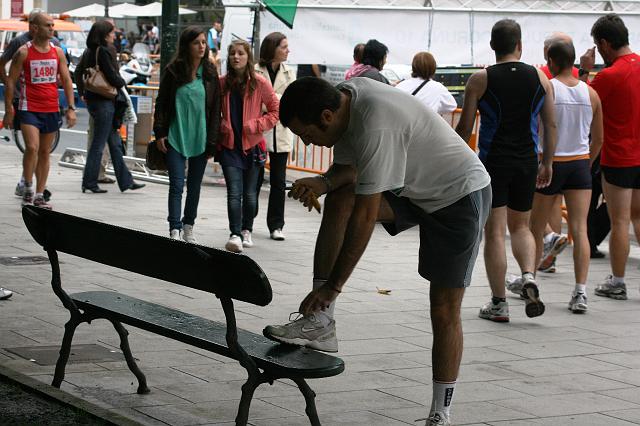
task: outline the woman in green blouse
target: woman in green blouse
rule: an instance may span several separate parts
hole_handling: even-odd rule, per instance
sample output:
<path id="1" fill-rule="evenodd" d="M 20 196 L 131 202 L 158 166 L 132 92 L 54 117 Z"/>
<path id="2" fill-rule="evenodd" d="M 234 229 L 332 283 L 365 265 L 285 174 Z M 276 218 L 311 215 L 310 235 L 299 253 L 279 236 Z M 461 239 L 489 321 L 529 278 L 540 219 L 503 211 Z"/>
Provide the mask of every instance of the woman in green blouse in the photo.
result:
<path id="1" fill-rule="evenodd" d="M 197 213 L 201 184 L 207 161 L 214 153 L 219 133 L 221 116 L 220 111 L 220 85 L 215 65 L 210 61 L 205 30 L 191 25 L 181 33 L 176 55 L 163 71 L 156 103 L 154 121 L 154 131 L 158 148 L 165 153 L 170 183 L 168 200 L 170 239 L 183 239 L 187 242 L 194 243 L 193 227 Z M 188 160 L 187 193 L 183 217 L 180 219 L 185 175 L 185 164 Z"/>

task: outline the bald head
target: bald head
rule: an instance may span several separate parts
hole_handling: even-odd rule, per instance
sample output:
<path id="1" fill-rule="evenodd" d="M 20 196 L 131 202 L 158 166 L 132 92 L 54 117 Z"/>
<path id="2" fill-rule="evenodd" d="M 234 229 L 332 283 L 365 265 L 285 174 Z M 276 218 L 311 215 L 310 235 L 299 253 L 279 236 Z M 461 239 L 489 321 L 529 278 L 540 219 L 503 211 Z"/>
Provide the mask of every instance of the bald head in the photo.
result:
<path id="1" fill-rule="evenodd" d="M 29 15 L 28 20 L 29 24 L 33 24 L 38 25 L 42 24 L 45 22 L 49 19 L 50 19 L 48 15 L 43 10 L 39 9 L 34 9 Z"/>
<path id="2" fill-rule="evenodd" d="M 573 44 L 572 39 L 568 34 L 561 32 L 554 32 L 548 36 L 544 41 L 544 55 L 545 61 L 547 58 L 547 53 L 550 46 L 557 43 Z"/>

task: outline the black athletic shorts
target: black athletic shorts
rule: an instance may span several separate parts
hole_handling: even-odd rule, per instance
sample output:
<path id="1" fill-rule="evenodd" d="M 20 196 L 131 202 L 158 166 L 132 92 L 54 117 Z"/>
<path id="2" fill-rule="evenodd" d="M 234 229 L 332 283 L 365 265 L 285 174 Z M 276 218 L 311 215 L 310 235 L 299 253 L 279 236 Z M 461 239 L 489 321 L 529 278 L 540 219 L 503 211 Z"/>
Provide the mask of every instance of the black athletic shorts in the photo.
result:
<path id="1" fill-rule="evenodd" d="M 511 209 L 516 211 L 525 212 L 531 210 L 534 195 L 536 187 L 536 182 L 538 166 L 501 166 L 497 167 L 489 164 L 484 165 L 491 178 L 492 198 L 492 208 L 496 208 L 506 206 Z"/>
<path id="2" fill-rule="evenodd" d="M 589 159 L 576 160 L 564 162 L 553 162 L 553 172 L 551 184 L 547 187 L 535 191 L 544 195 L 554 195 L 562 193 L 565 190 L 586 190 L 592 188 L 592 178 L 589 163 Z"/>
<path id="3" fill-rule="evenodd" d="M 623 188 L 632 189 L 640 189 L 640 166 L 628 167 L 617 167 L 601 166 L 602 172 L 607 183 Z"/>
<path id="4" fill-rule="evenodd" d="M 478 252 L 484 226 L 490 212 L 491 198 L 491 190 L 489 185 L 484 188 L 473 192 L 448 206 L 431 213 L 427 213 L 407 198 L 398 196 L 387 190 L 383 195 L 394 211 L 395 222 L 382 224 L 387 231 L 392 236 L 417 225 L 420 227 L 419 274 L 436 285 L 446 288 L 464 288 L 470 285 L 471 276 Z"/>

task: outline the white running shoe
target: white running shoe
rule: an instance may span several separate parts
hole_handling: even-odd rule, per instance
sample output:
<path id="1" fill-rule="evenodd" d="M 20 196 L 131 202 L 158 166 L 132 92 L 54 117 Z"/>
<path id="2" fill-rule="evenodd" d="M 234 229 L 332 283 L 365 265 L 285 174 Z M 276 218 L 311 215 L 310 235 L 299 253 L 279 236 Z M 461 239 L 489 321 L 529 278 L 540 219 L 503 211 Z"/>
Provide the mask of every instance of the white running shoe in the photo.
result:
<path id="1" fill-rule="evenodd" d="M 309 347 L 318 350 L 328 352 L 338 352 L 338 343 L 336 335 L 335 322 L 332 318 L 326 327 L 314 314 L 305 317 L 298 313 L 294 313 L 290 315 L 290 323 L 283 325 L 268 325 L 263 331 L 264 336 L 276 341 L 293 345 Z"/>
<path id="2" fill-rule="evenodd" d="M 514 274 L 510 274 L 506 277 L 505 282 L 506 288 L 513 293 L 521 297 L 523 283 L 522 281 L 522 277 Z"/>
<path id="3" fill-rule="evenodd" d="M 245 247 L 249 248 L 254 246 L 254 244 L 252 240 L 252 236 L 251 231 L 247 230 L 243 230 L 241 231 L 242 237 L 242 246 Z"/>
<path id="4" fill-rule="evenodd" d="M 190 225 L 187 224 L 183 225 L 182 239 L 186 242 L 188 243 L 197 244 L 197 241 L 193 233 L 193 225 Z"/>
<path id="5" fill-rule="evenodd" d="M 225 246 L 225 249 L 231 252 L 237 253 L 241 253 L 243 250 L 243 245 L 241 237 L 237 235 L 231 235 L 228 241 Z"/>
<path id="6" fill-rule="evenodd" d="M 499 304 L 494 304 L 492 300 L 486 304 L 481 307 L 479 313 L 479 318 L 486 319 L 497 322 L 509 322 L 509 309 L 507 301 L 497 303 Z"/>
<path id="7" fill-rule="evenodd" d="M 549 243 L 544 243 L 543 254 L 542 259 L 537 270 L 545 272 L 555 272 L 555 265 L 554 265 L 556 257 L 565 249 L 568 244 L 568 240 L 567 236 L 560 234 L 554 233 L 553 237 Z"/>
<path id="8" fill-rule="evenodd" d="M 608 275 L 602 283 L 598 284 L 595 290 L 595 294 L 599 296 L 607 297 L 618 300 L 627 300 L 626 283 L 617 284 L 613 284 L 613 275 Z"/>
<path id="9" fill-rule="evenodd" d="M 448 417 L 443 413 L 436 412 L 431 414 L 428 418 L 423 418 L 415 420 L 415 422 L 426 420 L 425 426 L 451 426 L 452 424 L 449 417 Z"/>
<path id="10" fill-rule="evenodd" d="M 170 232 L 170 239 L 176 240 L 180 240 L 181 238 L 180 233 L 181 233 L 179 229 L 171 229 Z"/>
<path id="11" fill-rule="evenodd" d="M 13 293 L 12 291 L 4 288 L 0 287 L 0 300 L 5 300 L 11 297 Z"/>
<path id="12" fill-rule="evenodd" d="M 573 293 L 568 305 L 568 309 L 575 313 L 586 313 L 587 309 L 587 297 L 585 293 L 580 292 L 578 293 Z"/>
<path id="13" fill-rule="evenodd" d="M 25 187 L 25 186 L 23 182 L 18 182 L 15 189 L 14 194 L 18 197 L 22 198 L 24 193 Z"/>
<path id="14" fill-rule="evenodd" d="M 277 241 L 281 241 L 285 240 L 285 237 L 281 229 L 280 228 L 276 228 L 270 235 L 270 238 Z"/>

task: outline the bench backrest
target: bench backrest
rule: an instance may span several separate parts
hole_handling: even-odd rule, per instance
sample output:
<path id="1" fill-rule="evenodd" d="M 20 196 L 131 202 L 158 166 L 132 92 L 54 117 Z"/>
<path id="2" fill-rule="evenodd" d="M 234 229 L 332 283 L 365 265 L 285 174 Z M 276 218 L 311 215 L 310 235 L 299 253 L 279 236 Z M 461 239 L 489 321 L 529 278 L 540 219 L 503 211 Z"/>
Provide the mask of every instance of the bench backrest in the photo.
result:
<path id="1" fill-rule="evenodd" d="M 30 233 L 37 242 L 47 250 L 55 250 L 107 265 L 188 287 L 261 306 L 269 304 L 272 299 L 272 292 L 270 284 L 266 276 L 259 266 L 249 257 L 199 245 L 190 244 L 160 236 L 30 206 L 25 206 L 22 211 L 24 221 Z"/>

